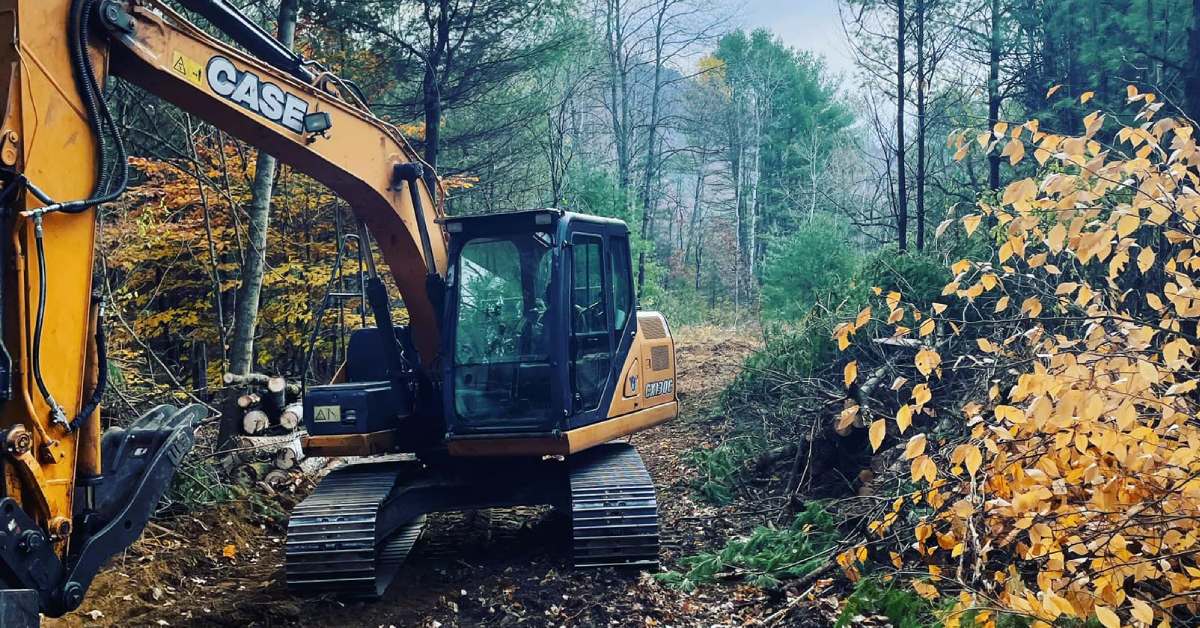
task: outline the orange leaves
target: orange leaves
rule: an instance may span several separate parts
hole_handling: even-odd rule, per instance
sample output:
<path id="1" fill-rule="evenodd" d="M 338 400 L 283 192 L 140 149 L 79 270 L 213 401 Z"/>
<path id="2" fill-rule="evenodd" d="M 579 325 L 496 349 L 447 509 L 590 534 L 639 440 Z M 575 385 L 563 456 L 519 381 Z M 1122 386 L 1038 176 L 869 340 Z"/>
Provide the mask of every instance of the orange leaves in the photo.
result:
<path id="1" fill-rule="evenodd" d="M 851 361 L 845 365 L 843 372 L 843 380 L 845 388 L 849 388 L 853 382 L 857 379 L 858 372 L 857 367 L 857 361 Z"/>

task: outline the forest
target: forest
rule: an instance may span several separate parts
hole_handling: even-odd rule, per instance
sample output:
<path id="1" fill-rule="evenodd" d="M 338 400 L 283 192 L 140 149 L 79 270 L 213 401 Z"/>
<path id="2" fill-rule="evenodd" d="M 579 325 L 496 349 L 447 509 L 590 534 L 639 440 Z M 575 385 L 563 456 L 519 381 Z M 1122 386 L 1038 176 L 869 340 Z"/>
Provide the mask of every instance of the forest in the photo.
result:
<path id="1" fill-rule="evenodd" d="M 440 179 L 450 217 L 551 207 L 623 220 L 630 229 L 633 286 L 640 309 L 663 312 L 675 339 L 681 417 L 633 439 L 658 484 L 664 548 L 661 571 L 642 575 L 578 574 L 537 538 L 560 524 L 550 514 L 510 509 L 435 521 L 399 590 L 375 604 L 297 601 L 283 589 L 280 550 L 288 509 L 312 488 L 308 478 L 268 487 L 226 463 L 228 442 L 208 427 L 159 510 L 159 519 L 62 625 L 344 625 L 349 612 L 356 625 L 532 625 L 1143 626 L 1196 625 L 1200 602 L 1200 404 L 1197 389 L 1200 241 L 1200 152 L 1192 125 L 1200 116 L 1200 0 L 819 0 L 827 20 L 802 27 L 842 42 L 844 60 L 746 20 L 739 2 L 671 0 L 237 0 L 238 8 L 286 45 L 349 81 L 377 116 L 395 125 Z M 164 399 L 197 401 L 221 411 L 222 374 L 262 373 L 310 383 L 328 381 L 346 359 L 350 331 L 369 323 L 352 208 L 316 181 L 178 108 L 118 79 L 105 86 L 117 125 L 129 143 L 132 186 L 125 198 L 101 207 L 98 258 L 110 343 L 105 423 L 119 426 Z M 766 14 L 798 11 L 781 1 Z"/>

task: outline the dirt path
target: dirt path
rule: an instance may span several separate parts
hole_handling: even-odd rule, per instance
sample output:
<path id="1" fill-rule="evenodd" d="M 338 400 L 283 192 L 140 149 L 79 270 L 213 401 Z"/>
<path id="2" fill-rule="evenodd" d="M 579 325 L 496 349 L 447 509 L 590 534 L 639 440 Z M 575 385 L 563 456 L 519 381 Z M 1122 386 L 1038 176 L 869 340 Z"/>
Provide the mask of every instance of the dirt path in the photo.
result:
<path id="1" fill-rule="evenodd" d="M 292 597 L 284 589 L 282 566 L 284 535 L 281 523 L 254 513 L 246 503 L 151 524 L 144 538 L 99 576 L 81 610 L 60 620 L 47 621 L 45 626 L 186 626 L 407 626 L 532 625 L 537 626 L 742 625 L 779 602 L 750 587 L 721 586 L 686 595 L 660 585 L 646 575 L 613 570 L 574 570 L 569 566 L 568 520 L 549 509 L 498 509 L 472 517 L 457 514 L 433 517 L 424 537 L 383 600 L 372 603 L 343 603 L 333 600 Z M 756 347 L 755 335 L 704 327 L 678 331 L 679 390 L 683 406 L 682 418 L 633 438 L 660 488 L 664 568 L 672 568 L 681 556 L 712 547 L 756 521 L 732 508 L 715 508 L 695 499 L 689 486 L 692 476 L 682 455 L 692 448 L 714 444 L 725 431 L 725 420 L 709 411 L 721 389 L 737 372 L 744 357 Z"/>

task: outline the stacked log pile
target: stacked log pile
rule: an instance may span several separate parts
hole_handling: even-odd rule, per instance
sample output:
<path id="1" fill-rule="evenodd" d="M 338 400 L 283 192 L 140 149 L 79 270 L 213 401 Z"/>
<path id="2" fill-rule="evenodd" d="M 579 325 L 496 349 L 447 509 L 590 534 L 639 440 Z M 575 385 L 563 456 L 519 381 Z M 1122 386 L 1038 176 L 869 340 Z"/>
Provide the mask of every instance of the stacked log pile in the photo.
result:
<path id="1" fill-rule="evenodd" d="M 242 432 L 230 443 L 229 452 L 223 459 L 224 470 L 233 481 L 248 488 L 258 486 L 274 491 L 283 490 L 298 485 L 304 477 L 316 474 L 329 463 L 325 458 L 306 458 L 300 444 L 303 425 L 303 410 L 300 385 L 282 377 L 259 374 L 241 375 L 226 373 L 223 378 L 226 396 L 225 411 L 234 413 Z"/>

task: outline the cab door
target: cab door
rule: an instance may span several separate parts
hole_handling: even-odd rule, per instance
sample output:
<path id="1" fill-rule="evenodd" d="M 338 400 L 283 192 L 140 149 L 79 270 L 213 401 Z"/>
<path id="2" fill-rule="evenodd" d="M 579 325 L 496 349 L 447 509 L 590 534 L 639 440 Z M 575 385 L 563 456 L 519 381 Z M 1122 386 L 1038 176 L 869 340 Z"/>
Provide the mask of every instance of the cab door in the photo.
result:
<path id="1" fill-rule="evenodd" d="M 572 398 L 572 427 L 580 422 L 586 422 L 597 413 L 604 399 L 613 362 L 613 347 L 610 321 L 612 314 L 605 237 L 602 229 L 587 229 L 586 223 L 570 230 L 568 262 L 570 283 L 568 290 L 567 309 L 569 336 L 568 344 Z"/>
<path id="2" fill-rule="evenodd" d="M 563 276 L 569 279 L 566 298 L 568 318 L 568 385 L 571 390 L 569 428 L 579 427 L 607 419 L 614 395 L 622 394 L 622 373 L 636 330 L 636 299 L 634 295 L 628 231 L 624 224 L 614 220 L 577 218 L 572 221 L 564 240 L 568 243 Z"/>

